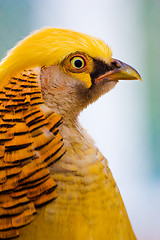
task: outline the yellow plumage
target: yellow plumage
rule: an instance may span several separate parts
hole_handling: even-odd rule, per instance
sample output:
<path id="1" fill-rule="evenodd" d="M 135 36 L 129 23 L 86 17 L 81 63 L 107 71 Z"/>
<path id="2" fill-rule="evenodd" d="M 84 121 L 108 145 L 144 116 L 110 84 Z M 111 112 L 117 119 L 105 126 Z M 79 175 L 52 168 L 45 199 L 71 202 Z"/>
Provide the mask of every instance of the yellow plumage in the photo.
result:
<path id="1" fill-rule="evenodd" d="M 93 57 L 99 56 L 98 57 L 109 62 L 112 54 L 111 49 L 103 41 L 96 38 L 91 37 L 88 35 L 83 34 L 73 31 L 61 29 L 47 28 L 36 32 L 32 34 L 24 40 L 18 43 L 8 54 L 2 61 L 0 65 L 0 80 L 1 84 L 0 87 L 4 86 L 4 84 L 7 84 L 7 78 L 12 75 L 19 71 L 29 67 L 36 67 L 49 66 L 58 64 L 67 56 L 73 52 L 80 51 L 84 52 Z"/>
<path id="2" fill-rule="evenodd" d="M 140 78 L 139 74 L 131 67 L 117 60 L 111 58 L 112 54 L 110 48 L 102 41 L 87 35 L 68 30 L 48 28 L 36 32 L 25 39 L 9 52 L 7 56 L 0 62 L 0 117 L 0 134 L 1 138 L 0 145 L 0 239 L 6 239 L 19 236 L 19 240 L 102 240 L 135 240 L 136 238 L 134 234 L 118 189 L 108 166 L 108 162 L 96 147 L 93 141 L 79 124 L 77 119 L 80 112 L 88 105 L 113 88 L 119 79 L 136 79 Z"/>

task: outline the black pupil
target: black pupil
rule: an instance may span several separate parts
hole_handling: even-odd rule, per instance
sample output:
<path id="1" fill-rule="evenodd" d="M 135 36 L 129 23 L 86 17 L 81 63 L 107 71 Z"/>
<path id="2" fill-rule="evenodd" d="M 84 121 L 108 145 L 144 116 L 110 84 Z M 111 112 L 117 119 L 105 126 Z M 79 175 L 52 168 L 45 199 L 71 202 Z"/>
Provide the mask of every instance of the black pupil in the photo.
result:
<path id="1" fill-rule="evenodd" d="M 74 64 L 76 68 L 81 68 L 83 64 L 81 60 L 77 59 L 78 60 L 75 60 Z"/>

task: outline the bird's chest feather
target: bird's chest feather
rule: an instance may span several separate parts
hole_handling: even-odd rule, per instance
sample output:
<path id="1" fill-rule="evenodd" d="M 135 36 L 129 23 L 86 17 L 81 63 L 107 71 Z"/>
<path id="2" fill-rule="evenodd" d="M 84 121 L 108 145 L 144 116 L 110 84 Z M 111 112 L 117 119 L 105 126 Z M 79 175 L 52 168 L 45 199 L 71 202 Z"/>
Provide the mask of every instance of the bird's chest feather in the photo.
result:
<path id="1" fill-rule="evenodd" d="M 50 240 L 114 240 L 120 239 L 131 240 L 136 240 L 133 232 L 123 203 L 118 189 L 108 166 L 107 161 L 99 151 L 92 141 L 88 136 L 83 129 L 75 128 L 71 128 L 64 125 L 61 130 L 61 133 L 64 139 L 64 143 L 67 151 L 60 161 L 54 164 L 50 169 L 54 179 L 57 183 L 57 187 L 56 191 L 57 195 L 56 199 L 45 206 L 40 210 L 30 228 L 30 232 L 27 231 L 27 227 L 25 233 L 26 239 L 43 240 L 45 239 Z"/>
<path id="2" fill-rule="evenodd" d="M 128 221 L 126 212 L 117 187 L 105 159 L 83 129 L 68 129 L 65 125 L 61 131 L 67 151 L 64 157 L 51 168 L 51 171 L 58 186 L 57 189 L 57 199 L 45 207 L 44 219 L 47 223 L 48 226 L 51 225 L 53 230 L 55 239 L 60 240 L 58 239 L 70 240 L 68 239 L 78 240 L 82 239 L 89 240 L 117 239 L 117 235 L 121 235 L 120 231 L 124 231 L 123 227 L 122 219 L 125 218 L 125 221 Z M 132 233 L 130 236 L 132 240 Z"/>
<path id="3" fill-rule="evenodd" d="M 46 207 L 45 212 L 45 218 L 47 222 L 57 228 L 63 225 L 63 229 L 57 231 L 57 240 L 60 233 L 61 239 L 65 236 L 74 236 L 73 239 L 83 239 L 81 238 L 89 239 L 91 225 L 97 225 L 96 221 L 102 221 L 103 216 L 102 212 L 108 205 L 104 203 L 107 199 L 111 199 L 112 191 L 106 191 L 106 187 L 108 179 L 104 167 L 105 167 L 102 161 L 106 161 L 102 155 L 94 145 L 92 141 L 81 128 L 81 135 L 79 129 L 73 128 L 72 130 L 64 126 L 61 132 L 64 139 L 64 143 L 67 151 L 63 158 L 51 167 L 51 170 L 53 177 L 57 184 L 57 199 Z"/>
<path id="4" fill-rule="evenodd" d="M 107 176 L 105 170 L 105 165 L 107 162 L 89 137 L 83 129 L 79 126 L 75 128 L 71 128 L 64 125 L 61 130 L 61 133 L 64 139 L 64 143 L 67 151 L 63 158 L 52 166 L 50 169 L 53 176 L 58 186 L 57 189 L 57 193 L 59 196 L 65 194 L 65 198 L 70 200 L 79 201 L 83 198 L 84 200 L 84 195 L 88 194 L 94 190 L 95 191 L 99 189 L 104 185 L 104 181 L 106 181 Z"/>

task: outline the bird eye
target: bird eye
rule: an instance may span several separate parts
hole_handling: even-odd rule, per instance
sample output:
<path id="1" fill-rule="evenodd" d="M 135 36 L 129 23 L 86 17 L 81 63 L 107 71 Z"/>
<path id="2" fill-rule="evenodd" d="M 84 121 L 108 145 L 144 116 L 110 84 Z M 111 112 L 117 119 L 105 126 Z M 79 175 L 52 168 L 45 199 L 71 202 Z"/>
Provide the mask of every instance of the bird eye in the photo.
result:
<path id="1" fill-rule="evenodd" d="M 76 56 L 77 57 L 73 57 L 70 61 L 70 62 L 72 66 L 73 67 L 77 69 L 77 70 L 81 69 L 86 65 L 85 61 L 82 57 Z"/>

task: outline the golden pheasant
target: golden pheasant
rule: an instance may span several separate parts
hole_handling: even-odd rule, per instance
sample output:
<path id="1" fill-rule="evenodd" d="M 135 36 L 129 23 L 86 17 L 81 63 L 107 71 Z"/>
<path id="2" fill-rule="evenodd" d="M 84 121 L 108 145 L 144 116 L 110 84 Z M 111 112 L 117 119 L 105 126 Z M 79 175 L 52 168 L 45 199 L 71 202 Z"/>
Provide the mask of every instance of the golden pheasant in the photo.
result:
<path id="1" fill-rule="evenodd" d="M 81 111 L 115 86 L 119 79 L 140 79 L 140 75 L 130 66 L 118 60 L 112 58 L 111 49 L 102 40 L 83 34 L 69 30 L 46 28 L 32 34 L 16 45 L 0 63 L 0 239 L 7 239 L 19 236 L 19 240 L 121 240 L 136 240 L 124 205 L 118 189 L 110 170 L 107 161 L 97 148 L 92 140 L 80 125 L 77 118 Z"/>

